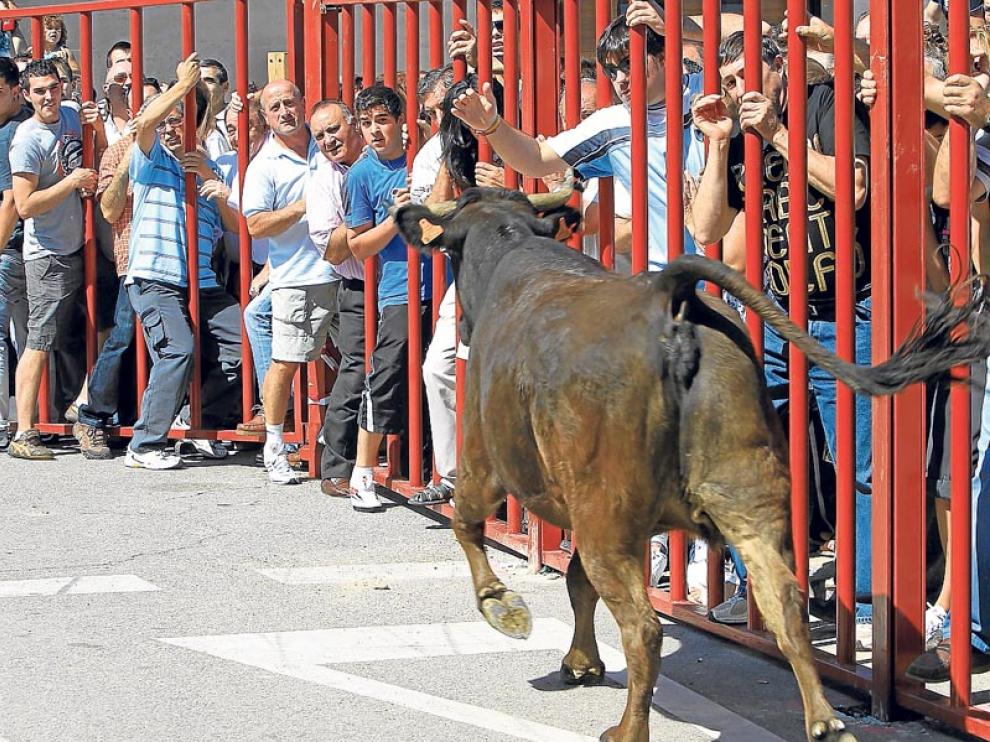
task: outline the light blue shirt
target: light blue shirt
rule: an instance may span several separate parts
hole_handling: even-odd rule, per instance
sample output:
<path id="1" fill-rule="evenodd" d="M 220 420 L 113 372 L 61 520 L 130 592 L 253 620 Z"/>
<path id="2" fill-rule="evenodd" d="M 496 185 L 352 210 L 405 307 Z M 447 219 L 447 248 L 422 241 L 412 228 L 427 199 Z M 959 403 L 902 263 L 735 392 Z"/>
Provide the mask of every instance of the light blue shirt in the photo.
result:
<path id="1" fill-rule="evenodd" d="M 216 159 L 216 164 L 225 183 L 230 189 L 231 194 L 227 204 L 239 212 L 240 206 L 238 155 L 237 151 L 228 151 Z M 254 264 L 262 265 L 267 261 L 269 247 L 267 238 L 251 239 L 251 259 Z M 239 262 L 240 246 L 239 233 L 224 230 L 224 241 L 228 258 L 234 262 Z"/>
<path id="2" fill-rule="evenodd" d="M 256 214 L 280 210 L 304 198 L 310 173 L 318 168 L 319 158 L 323 157 L 312 138 L 309 142 L 308 156 L 304 158 L 282 145 L 275 136 L 270 136 L 247 169 L 242 199 L 242 213 L 248 218 Z M 273 289 L 324 284 L 339 280 L 330 263 L 323 259 L 323 251 L 311 240 L 308 219 L 304 214 L 302 218 L 282 233 L 268 237 L 270 280 Z"/>
<path id="3" fill-rule="evenodd" d="M 547 139 L 548 146 L 585 178 L 614 176 L 616 182 L 632 194 L 631 171 L 631 125 L 630 110 L 624 103 L 597 111 L 573 129 Z M 647 116 L 648 225 L 648 254 L 649 270 L 660 270 L 668 263 L 667 244 L 667 191 L 668 175 L 666 171 L 667 131 L 667 110 L 664 104 L 649 107 Z M 704 165 L 704 143 L 699 131 L 681 121 L 676 123 L 683 129 L 684 171 L 693 175 L 699 175 Z M 690 102 L 703 91 L 703 77 L 699 74 L 685 76 L 683 94 L 685 117 L 690 117 Z M 684 234 L 684 253 L 690 254 L 698 251 L 696 244 L 686 228 Z M 678 173 L 672 177 L 682 178 L 684 174 Z"/>
<path id="4" fill-rule="evenodd" d="M 184 288 L 188 286 L 185 198 L 185 178 L 180 162 L 156 139 L 148 156 L 138 147 L 133 148 L 128 172 L 133 186 L 133 224 L 129 247 L 129 264 L 126 282 L 129 286 L 136 278 L 158 281 Z M 215 204 L 198 196 L 198 273 L 200 289 L 218 287 L 217 278 L 211 266 L 213 248 L 223 233 L 219 212 Z M 215 164 L 208 160 L 208 165 L 216 171 Z"/>

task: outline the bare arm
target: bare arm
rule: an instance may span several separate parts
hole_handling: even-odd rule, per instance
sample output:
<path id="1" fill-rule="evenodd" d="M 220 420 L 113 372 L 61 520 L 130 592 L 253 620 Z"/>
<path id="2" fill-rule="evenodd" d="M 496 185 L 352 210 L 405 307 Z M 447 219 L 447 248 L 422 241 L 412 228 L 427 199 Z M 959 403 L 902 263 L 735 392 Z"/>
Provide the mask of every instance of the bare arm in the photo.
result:
<path id="1" fill-rule="evenodd" d="M 100 209 L 107 222 L 111 224 L 116 223 L 121 216 L 126 206 L 127 190 L 129 183 L 129 168 L 131 152 L 130 146 L 115 170 L 110 184 L 99 197 Z"/>
<path id="2" fill-rule="evenodd" d="M 807 148 L 807 171 L 809 184 L 828 198 L 834 201 L 836 197 L 836 180 L 835 157 L 820 153 L 813 149 Z M 865 205 L 868 195 L 868 159 L 864 157 L 856 157 L 854 167 L 854 203 L 857 210 Z M 772 139 L 772 145 L 789 161 L 788 131 L 782 125 Z"/>
<path id="3" fill-rule="evenodd" d="M 710 140 L 708 159 L 691 207 L 693 226 L 693 236 L 700 244 L 711 244 L 723 238 L 728 232 L 738 211 L 730 206 L 728 200 L 728 165 L 729 139 L 717 140 Z"/>
<path id="4" fill-rule="evenodd" d="M 306 204 L 305 199 L 301 199 L 281 209 L 254 214 L 247 219 L 248 230 L 252 238 L 256 239 L 269 237 L 283 233 L 301 220 L 306 215 Z"/>
<path id="5" fill-rule="evenodd" d="M 352 255 L 362 261 L 377 255 L 398 233 L 393 219 L 389 217 L 380 224 L 373 226 L 369 224 L 357 228 L 347 230 L 347 244 Z"/>
<path id="6" fill-rule="evenodd" d="M 80 168 L 47 189 L 38 190 L 38 176 L 30 173 L 13 173 L 13 192 L 14 200 L 18 213 L 22 219 L 26 219 L 45 214 L 57 207 L 80 186 L 80 177 L 75 177 L 78 172 L 90 173 L 94 176 L 93 183 L 95 187 L 95 171 L 85 171 Z"/>
<path id="7" fill-rule="evenodd" d="M 5 190 L 3 193 L 3 199 L 0 203 L 0 250 L 8 244 L 13 233 L 18 217 L 12 190 Z"/>
<path id="8" fill-rule="evenodd" d="M 947 131 L 943 138 L 936 157 L 934 171 L 932 175 L 932 201 L 937 205 L 943 208 L 949 208 L 951 204 L 951 137 Z M 970 200 L 975 201 L 985 195 L 986 190 L 982 182 L 974 176 L 971 180 L 970 191 Z M 968 156 L 970 161 L 970 173 L 975 174 L 976 160 L 976 152 L 974 142 L 970 140 Z"/>
<path id="9" fill-rule="evenodd" d="M 349 230 L 345 224 L 341 224 L 331 232 L 325 251 L 324 258 L 333 265 L 340 265 L 353 256 L 348 241 Z"/>
<path id="10" fill-rule="evenodd" d="M 199 82 L 201 73 L 197 53 L 193 54 L 179 65 L 177 71 L 178 82 L 165 93 L 154 99 L 143 113 L 136 121 L 136 143 L 145 155 L 150 155 L 153 146 L 158 137 L 158 127 L 172 111 Z"/>

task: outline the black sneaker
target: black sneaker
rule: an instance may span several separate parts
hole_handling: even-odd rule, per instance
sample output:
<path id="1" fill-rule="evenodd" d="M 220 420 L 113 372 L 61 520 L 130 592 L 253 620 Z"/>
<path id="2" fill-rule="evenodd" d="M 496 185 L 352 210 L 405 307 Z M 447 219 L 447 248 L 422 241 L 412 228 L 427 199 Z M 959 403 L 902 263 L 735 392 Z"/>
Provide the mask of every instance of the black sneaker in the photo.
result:
<path id="1" fill-rule="evenodd" d="M 408 504 L 416 506 L 424 506 L 441 504 L 450 500 L 454 494 L 454 488 L 442 480 L 439 484 L 431 485 L 417 493 L 408 499 Z"/>
<path id="2" fill-rule="evenodd" d="M 933 649 L 925 652 L 917 657 L 908 667 L 905 674 L 911 678 L 926 683 L 944 682 L 950 680 L 950 670 L 951 648 L 950 641 L 946 638 Z M 971 674 L 979 674 L 990 671 L 990 655 L 971 649 Z"/>
<path id="3" fill-rule="evenodd" d="M 0 452 L 6 451 L 11 441 L 12 437 L 8 427 L 0 428 Z"/>

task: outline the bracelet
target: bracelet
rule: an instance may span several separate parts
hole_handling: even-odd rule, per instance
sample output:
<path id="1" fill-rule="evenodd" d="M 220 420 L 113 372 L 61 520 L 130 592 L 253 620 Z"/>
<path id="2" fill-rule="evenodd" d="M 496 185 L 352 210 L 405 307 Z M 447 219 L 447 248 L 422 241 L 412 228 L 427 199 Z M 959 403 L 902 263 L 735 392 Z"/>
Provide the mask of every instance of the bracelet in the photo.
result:
<path id="1" fill-rule="evenodd" d="M 486 137 L 494 133 L 500 126 L 502 122 L 502 117 L 497 114 L 493 123 L 485 129 L 481 130 L 475 130 L 474 134 L 478 137 Z"/>

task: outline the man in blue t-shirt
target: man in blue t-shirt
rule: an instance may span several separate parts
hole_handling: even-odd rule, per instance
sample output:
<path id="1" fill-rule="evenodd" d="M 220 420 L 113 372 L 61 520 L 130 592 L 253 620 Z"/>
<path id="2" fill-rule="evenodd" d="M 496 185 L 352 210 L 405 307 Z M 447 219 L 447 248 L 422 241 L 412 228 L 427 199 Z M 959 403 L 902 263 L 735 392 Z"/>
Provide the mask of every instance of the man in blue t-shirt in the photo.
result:
<path id="1" fill-rule="evenodd" d="M 402 100 L 392 89 L 382 86 L 374 86 L 361 91 L 355 102 L 355 110 L 361 131 L 368 146 L 365 154 L 350 170 L 346 184 L 346 213 L 347 239 L 350 250 L 358 260 L 378 258 L 378 334 L 361 404 L 356 461 L 351 477 L 352 503 L 357 510 L 380 511 L 381 504 L 376 495 L 372 476 L 380 445 L 385 434 L 402 434 L 405 424 L 408 330 L 408 251 L 388 210 L 410 203 L 402 129 L 404 121 Z M 421 256 L 419 260 L 420 297 L 425 301 L 421 315 L 425 348 L 429 330 L 429 317 L 425 303 L 431 296 L 431 274 L 428 262 Z"/>

